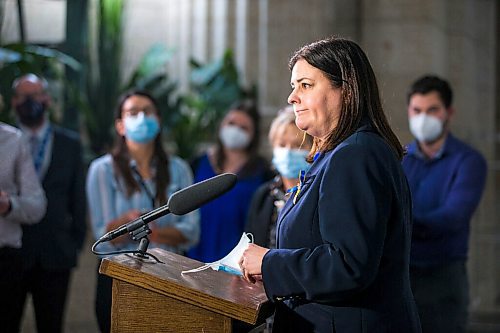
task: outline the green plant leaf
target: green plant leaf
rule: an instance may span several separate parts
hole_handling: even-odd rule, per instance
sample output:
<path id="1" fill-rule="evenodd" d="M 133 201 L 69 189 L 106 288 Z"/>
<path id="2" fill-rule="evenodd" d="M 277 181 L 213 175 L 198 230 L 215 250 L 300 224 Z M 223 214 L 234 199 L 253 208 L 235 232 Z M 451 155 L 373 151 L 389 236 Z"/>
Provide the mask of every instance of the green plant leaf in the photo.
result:
<path id="1" fill-rule="evenodd" d="M 167 49 L 163 44 L 155 44 L 150 48 L 142 58 L 137 68 L 133 72 L 128 82 L 125 86 L 126 88 L 137 87 L 144 87 L 151 79 L 159 76 L 161 72 L 165 72 L 166 69 L 166 63 L 172 58 L 173 50 L 171 49 Z M 163 79 L 169 79 L 165 73 Z"/>
<path id="2" fill-rule="evenodd" d="M 77 71 L 81 70 L 81 65 L 76 59 L 57 50 L 39 46 L 33 45 L 27 45 L 25 49 L 27 53 L 28 52 L 51 59 L 57 59 L 61 63 L 68 66 Z"/>

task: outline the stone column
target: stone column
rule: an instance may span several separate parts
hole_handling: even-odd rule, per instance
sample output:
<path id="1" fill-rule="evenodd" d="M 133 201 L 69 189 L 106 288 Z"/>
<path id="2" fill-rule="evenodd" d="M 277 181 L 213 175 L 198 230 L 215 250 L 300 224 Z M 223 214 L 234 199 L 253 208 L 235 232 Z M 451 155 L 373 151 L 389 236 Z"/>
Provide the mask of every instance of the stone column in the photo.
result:
<path id="1" fill-rule="evenodd" d="M 500 313 L 500 274 L 498 254 L 500 250 L 500 227 L 496 208 L 499 204 L 497 191 L 498 168 L 490 168 L 495 165 L 496 128 L 495 89 L 497 58 L 495 47 L 498 4 L 493 0 L 475 1 L 471 0 L 449 1 L 424 0 L 416 2 L 411 0 L 393 1 L 362 1 L 361 42 L 369 57 L 377 74 L 385 108 L 393 125 L 403 142 L 408 142 L 412 139 L 407 127 L 406 104 L 406 90 L 413 80 L 426 73 L 435 73 L 448 79 L 454 91 L 454 105 L 457 111 L 452 123 L 452 131 L 484 154 L 490 166 L 487 187 L 480 206 L 471 224 L 470 258 L 468 263 L 471 291 L 471 313 Z"/>

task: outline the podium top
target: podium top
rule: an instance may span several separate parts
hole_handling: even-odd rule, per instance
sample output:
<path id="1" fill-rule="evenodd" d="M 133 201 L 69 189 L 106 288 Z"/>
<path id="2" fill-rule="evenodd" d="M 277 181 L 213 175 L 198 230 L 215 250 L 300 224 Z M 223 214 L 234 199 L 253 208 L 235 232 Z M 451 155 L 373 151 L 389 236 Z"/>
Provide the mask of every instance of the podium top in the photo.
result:
<path id="1" fill-rule="evenodd" d="M 261 282 L 254 284 L 248 283 L 241 277 L 224 272 L 214 270 L 210 268 L 206 270 L 194 273 L 181 275 L 182 271 L 192 269 L 204 264 L 200 262 L 174 253 L 157 248 L 149 250 L 165 264 L 155 262 L 151 260 L 142 260 L 133 255 L 124 254 L 112 257 L 104 258 L 99 269 L 100 273 L 111 277 L 146 289 L 220 314 L 252 324 L 256 323 L 261 309 L 268 300 Z"/>

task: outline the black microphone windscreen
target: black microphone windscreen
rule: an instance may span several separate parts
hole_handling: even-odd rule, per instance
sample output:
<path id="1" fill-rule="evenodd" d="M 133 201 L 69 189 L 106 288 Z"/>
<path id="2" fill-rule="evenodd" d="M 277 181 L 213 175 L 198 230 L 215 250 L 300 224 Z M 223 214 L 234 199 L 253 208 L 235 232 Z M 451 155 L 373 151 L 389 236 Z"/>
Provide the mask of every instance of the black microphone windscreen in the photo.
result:
<path id="1" fill-rule="evenodd" d="M 224 173 L 194 184 L 172 194 L 168 201 L 167 205 L 169 208 L 170 212 L 176 215 L 183 215 L 196 209 L 208 202 L 220 196 L 230 190 L 235 185 L 237 178 L 236 174 Z"/>

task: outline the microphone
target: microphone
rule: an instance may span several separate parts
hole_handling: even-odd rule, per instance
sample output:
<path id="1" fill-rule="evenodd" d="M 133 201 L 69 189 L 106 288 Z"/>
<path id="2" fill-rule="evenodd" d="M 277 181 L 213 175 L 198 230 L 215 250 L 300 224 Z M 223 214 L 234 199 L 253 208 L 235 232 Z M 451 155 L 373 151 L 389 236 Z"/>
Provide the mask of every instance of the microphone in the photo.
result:
<path id="1" fill-rule="evenodd" d="M 137 219 L 125 224 L 114 230 L 110 231 L 102 236 L 99 240 L 99 242 L 109 241 L 127 233 L 132 232 L 141 227 L 169 213 L 176 215 L 184 215 L 198 208 L 208 202 L 220 196 L 233 188 L 237 179 L 237 175 L 230 173 L 224 173 L 189 186 L 172 194 L 169 199 L 166 205 L 162 206 L 142 215 Z"/>
<path id="2" fill-rule="evenodd" d="M 170 208 L 170 212 L 176 215 L 183 215 L 196 209 L 208 202 L 220 196 L 233 188 L 237 180 L 237 175 L 230 173 L 224 173 L 194 184 L 174 193 L 169 199 L 167 204 Z"/>

